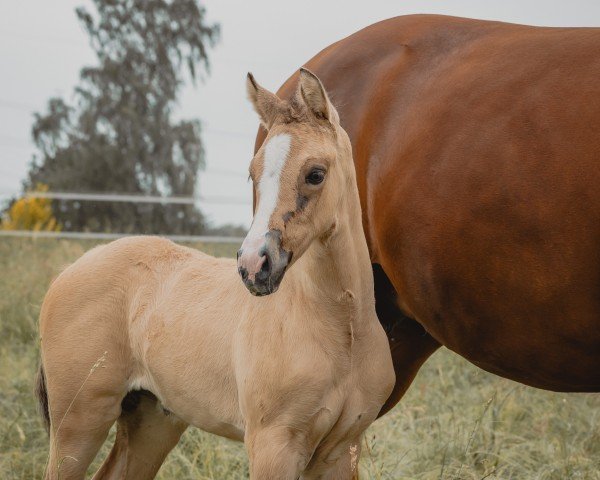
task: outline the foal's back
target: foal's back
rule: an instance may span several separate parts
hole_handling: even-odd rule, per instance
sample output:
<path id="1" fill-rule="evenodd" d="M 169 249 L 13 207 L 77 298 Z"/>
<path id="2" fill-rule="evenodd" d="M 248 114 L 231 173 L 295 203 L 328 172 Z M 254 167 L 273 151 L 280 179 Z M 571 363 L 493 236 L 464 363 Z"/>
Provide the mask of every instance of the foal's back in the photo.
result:
<path id="1" fill-rule="evenodd" d="M 45 345 L 56 352 L 69 345 L 81 352 L 83 341 L 92 356 L 103 353 L 108 337 L 119 346 L 119 360 L 128 361 L 140 353 L 134 350 L 140 341 L 136 336 L 149 327 L 155 330 L 171 320 L 194 315 L 194 309 L 199 310 L 198 317 L 219 314 L 219 307 L 237 290 L 246 293 L 238 284 L 233 260 L 215 258 L 193 249 L 178 245 L 166 239 L 140 236 L 121 239 L 92 249 L 63 271 L 52 284 L 44 300 L 40 318 L 40 330 L 43 341 L 50 336 Z M 201 307 L 205 304 L 212 304 L 211 311 Z M 65 357 L 71 356 L 72 349 L 66 349 Z M 159 315 L 164 316 L 164 321 L 156 322 Z M 227 327 L 222 321 L 220 327 Z"/>
<path id="2" fill-rule="evenodd" d="M 99 246 L 89 251 L 68 267 L 54 280 L 44 300 L 41 313 L 40 326 L 43 336 L 45 328 L 57 328 L 58 324 L 71 321 L 73 310 L 77 311 L 79 316 L 84 311 L 96 318 L 99 314 L 114 318 L 124 316 L 133 317 L 137 314 L 129 309 L 134 305 L 144 303 L 142 298 L 127 298 L 139 291 L 150 291 L 158 288 L 165 279 L 177 274 L 184 264 L 193 263 L 208 273 L 214 270 L 214 264 L 225 261 L 216 259 L 197 251 L 176 244 L 166 239 L 139 236 L 120 239 L 106 245 Z M 203 269 L 203 265 L 212 267 Z"/>

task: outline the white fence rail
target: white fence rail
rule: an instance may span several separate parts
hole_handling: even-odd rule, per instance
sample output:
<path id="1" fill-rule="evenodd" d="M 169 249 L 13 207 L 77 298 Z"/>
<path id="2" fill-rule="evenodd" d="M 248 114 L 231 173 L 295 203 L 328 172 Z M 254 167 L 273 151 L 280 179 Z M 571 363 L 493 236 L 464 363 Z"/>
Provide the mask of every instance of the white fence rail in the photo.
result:
<path id="1" fill-rule="evenodd" d="M 22 194 L 27 198 L 43 198 L 73 201 L 120 202 L 193 205 L 199 202 L 222 204 L 251 205 L 250 201 L 246 199 L 228 196 L 187 197 L 179 196 L 155 196 L 131 194 L 90 193 L 72 192 L 38 192 L 32 191 Z M 0 237 L 17 237 L 98 240 L 112 240 L 128 236 L 143 235 L 139 233 L 76 232 L 16 230 L 0 230 Z M 240 244 L 244 241 L 242 237 L 203 235 L 160 235 L 159 236 L 180 242 L 219 243 Z M 0 197 L 11 198 L 13 194 L 4 194 L 0 193 Z"/>
<path id="2" fill-rule="evenodd" d="M 202 196 L 198 197 L 170 196 L 155 196 L 132 194 L 112 194 L 90 193 L 68 192 L 37 192 L 33 191 L 24 193 L 25 198 L 42 198 L 62 200 L 81 201 L 112 202 L 156 203 L 163 204 L 185 204 L 192 205 L 198 203 L 232 204 L 237 205 L 251 205 L 251 199 L 227 196 Z M 0 197 L 10 198 L 12 195 L 8 194 L 0 194 Z"/>
<path id="3" fill-rule="evenodd" d="M 141 234 L 87 232 L 66 232 L 42 231 L 20 230 L 0 230 L 0 237 L 18 237 L 41 238 L 72 239 L 95 240 L 112 240 L 129 236 L 138 236 Z M 244 238 L 240 237 L 220 236 L 171 235 L 157 235 L 161 237 L 170 239 L 177 242 L 219 243 L 241 244 Z"/>

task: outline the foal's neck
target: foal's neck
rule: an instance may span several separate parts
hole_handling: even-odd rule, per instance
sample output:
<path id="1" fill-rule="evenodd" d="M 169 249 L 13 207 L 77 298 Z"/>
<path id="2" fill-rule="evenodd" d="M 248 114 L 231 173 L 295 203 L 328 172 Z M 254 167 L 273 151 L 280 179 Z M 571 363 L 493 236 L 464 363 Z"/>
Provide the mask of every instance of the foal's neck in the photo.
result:
<path id="1" fill-rule="evenodd" d="M 360 323 L 365 324 L 375 319 L 373 274 L 367 245 L 363 229 L 359 196 L 354 178 L 346 188 L 345 200 L 341 203 L 343 209 L 338 213 L 336 225 L 331 234 L 325 238 L 314 241 L 312 245 L 299 260 L 297 266 L 288 273 L 296 270 L 295 287 L 310 290 L 310 295 L 327 307 L 328 311 L 337 316 L 342 325 L 351 321 L 355 323 L 354 328 L 360 328 Z"/>

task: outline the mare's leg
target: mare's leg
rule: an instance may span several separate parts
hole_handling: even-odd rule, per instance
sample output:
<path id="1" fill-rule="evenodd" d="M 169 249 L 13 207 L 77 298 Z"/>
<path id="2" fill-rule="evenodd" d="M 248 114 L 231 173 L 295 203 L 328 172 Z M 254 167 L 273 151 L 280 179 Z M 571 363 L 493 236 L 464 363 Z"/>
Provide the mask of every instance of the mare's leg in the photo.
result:
<path id="1" fill-rule="evenodd" d="M 111 452 L 101 467 L 95 475 L 93 479 L 144 480 L 154 478 L 168 454 L 178 442 L 187 425 L 176 418 L 168 412 L 164 411 L 151 392 L 137 391 L 129 393 L 123 402 L 123 411 L 118 420 L 116 440 Z"/>
<path id="2" fill-rule="evenodd" d="M 245 438 L 245 444 L 248 452 L 250 464 L 250 480 L 297 480 L 308 462 L 308 457 L 304 440 L 304 436 L 287 427 L 272 427 L 253 431 L 247 430 Z"/>
<path id="3" fill-rule="evenodd" d="M 396 384 L 390 396 L 380 411 L 379 417 L 386 413 L 398 403 L 410 385 L 422 365 L 441 345 L 418 323 L 405 315 L 398 306 L 397 294 L 394 287 L 380 265 L 373 264 L 375 286 L 376 308 L 378 317 L 388 336 L 396 378 Z"/>

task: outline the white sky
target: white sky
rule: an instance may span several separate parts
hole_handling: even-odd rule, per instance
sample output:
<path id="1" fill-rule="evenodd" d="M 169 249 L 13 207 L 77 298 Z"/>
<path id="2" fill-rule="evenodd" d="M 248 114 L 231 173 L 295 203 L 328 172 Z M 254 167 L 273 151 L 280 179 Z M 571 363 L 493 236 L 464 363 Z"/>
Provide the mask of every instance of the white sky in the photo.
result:
<path id="1" fill-rule="evenodd" d="M 249 226 L 251 190 L 246 178 L 248 164 L 251 158 L 254 136 L 258 123 L 245 97 L 245 73 L 251 70 L 261 84 L 274 91 L 297 68 L 327 45 L 372 23 L 393 16 L 414 13 L 437 13 L 548 26 L 600 26 L 600 0 L 498 0 L 394 1 L 390 0 L 346 1 L 304 0 L 300 1 L 267 0 L 205 1 L 210 20 L 221 22 L 222 40 L 211 53 L 212 72 L 207 82 L 196 87 L 185 85 L 177 117 L 201 118 L 206 129 L 203 135 L 208 171 L 201 176 L 200 194 L 248 198 L 248 206 L 202 204 L 202 209 L 214 223 L 241 223 Z M 74 13 L 74 8 L 80 4 L 89 5 L 89 0 L 5 0 L 0 3 L 0 195 L 18 192 L 34 150 L 30 138 L 30 129 L 34 111 L 43 111 L 49 96 L 60 95 L 70 99 L 81 66 L 94 64 L 95 59 Z M 209 170 L 226 170 L 240 173 L 236 175 L 223 175 Z"/>

